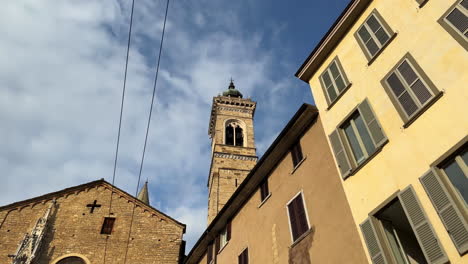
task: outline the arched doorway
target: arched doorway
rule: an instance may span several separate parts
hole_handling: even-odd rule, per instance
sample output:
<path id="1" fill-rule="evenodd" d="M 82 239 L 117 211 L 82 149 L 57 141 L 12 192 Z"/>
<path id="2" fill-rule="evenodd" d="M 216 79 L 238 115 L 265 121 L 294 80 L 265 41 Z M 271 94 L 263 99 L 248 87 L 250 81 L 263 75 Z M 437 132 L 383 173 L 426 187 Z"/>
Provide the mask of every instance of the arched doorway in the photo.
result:
<path id="1" fill-rule="evenodd" d="M 62 255 L 62 256 L 54 260 L 51 264 L 91 264 L 91 262 L 83 255 L 75 253 L 71 253 L 71 254 Z"/>
<path id="2" fill-rule="evenodd" d="M 67 257 L 57 262 L 57 264 L 86 264 L 86 263 L 82 258 L 75 256 L 70 256 L 72 257 Z"/>

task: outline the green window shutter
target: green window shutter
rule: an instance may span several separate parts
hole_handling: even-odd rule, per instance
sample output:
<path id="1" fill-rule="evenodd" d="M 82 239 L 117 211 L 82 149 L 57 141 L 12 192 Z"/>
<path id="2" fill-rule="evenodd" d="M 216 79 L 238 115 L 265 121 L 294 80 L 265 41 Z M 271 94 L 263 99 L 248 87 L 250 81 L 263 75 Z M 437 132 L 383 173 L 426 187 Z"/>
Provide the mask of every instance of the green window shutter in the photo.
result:
<path id="1" fill-rule="evenodd" d="M 460 254 L 463 254 L 468 251 L 468 224 L 458 209 L 436 171 L 431 170 L 419 178 L 441 219 L 447 230 L 457 249 Z"/>
<path id="2" fill-rule="evenodd" d="M 453 11 L 448 14 L 446 18 L 453 26 L 463 34 L 465 33 L 465 32 L 468 28 L 468 20 L 467 16 L 463 13 L 459 7 L 457 7 L 453 9 Z"/>
<path id="3" fill-rule="evenodd" d="M 342 177 L 345 178 L 348 176 L 351 171 L 351 166 L 348 157 L 346 153 L 342 142 L 339 136 L 338 131 L 339 130 L 334 130 L 330 136 L 329 137 L 338 166 Z"/>
<path id="4" fill-rule="evenodd" d="M 426 259 L 429 264 L 443 264 L 448 262 L 448 259 L 424 211 L 419 202 L 412 186 L 409 186 L 398 194 L 401 203 L 423 252 Z"/>
<path id="5" fill-rule="evenodd" d="M 367 99 L 366 98 L 358 107 L 359 111 L 361 114 L 363 118 L 370 133 L 372 139 L 376 147 L 378 147 L 382 145 L 387 139 L 379 123 L 376 118 L 375 114 L 373 112 Z"/>
<path id="6" fill-rule="evenodd" d="M 388 262 L 385 257 L 383 253 L 382 247 L 379 241 L 374 227 L 370 218 L 368 218 L 360 225 L 367 247 L 367 248 L 373 264 L 387 264 Z"/>

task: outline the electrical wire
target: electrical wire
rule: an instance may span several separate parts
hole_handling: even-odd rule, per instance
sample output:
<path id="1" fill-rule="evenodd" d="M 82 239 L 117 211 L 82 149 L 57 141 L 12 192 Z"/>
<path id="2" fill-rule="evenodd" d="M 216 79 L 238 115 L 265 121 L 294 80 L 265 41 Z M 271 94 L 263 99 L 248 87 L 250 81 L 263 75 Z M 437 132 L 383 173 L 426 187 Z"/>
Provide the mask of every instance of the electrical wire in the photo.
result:
<path id="1" fill-rule="evenodd" d="M 151 101 L 148 120 L 147 122 L 146 133 L 144 143 L 140 165 L 135 197 L 139 194 L 138 193 L 142 172 L 144 163 L 147 144 L 150 127 L 152 114 L 153 109 L 154 105 L 156 91 L 161 57 L 164 39 L 169 5 L 170 0 L 167 0 L 164 20 L 163 27 L 160 44 L 155 75 L 153 86 L 152 98 Z M 124 263 L 125 264 L 127 260 L 129 246 L 134 217 L 136 207 L 136 203 L 134 203 L 130 224 L 129 232 L 125 254 Z"/>
<path id="2" fill-rule="evenodd" d="M 115 180 L 116 174 L 117 163 L 119 150 L 121 130 L 122 125 L 122 121 L 124 106 L 125 96 L 127 77 L 128 68 L 129 54 L 131 43 L 131 38 L 133 22 L 133 18 L 134 10 L 135 0 L 132 0 L 129 28 L 128 35 L 125 66 L 122 92 L 121 101 L 119 121 L 117 138 L 115 155 L 113 171 L 111 190 L 109 205 L 109 217 L 112 212 L 112 204 L 114 189 Z M 108 237 L 106 240 L 104 252 L 103 263 L 105 264 L 106 260 L 107 251 L 107 247 Z"/>

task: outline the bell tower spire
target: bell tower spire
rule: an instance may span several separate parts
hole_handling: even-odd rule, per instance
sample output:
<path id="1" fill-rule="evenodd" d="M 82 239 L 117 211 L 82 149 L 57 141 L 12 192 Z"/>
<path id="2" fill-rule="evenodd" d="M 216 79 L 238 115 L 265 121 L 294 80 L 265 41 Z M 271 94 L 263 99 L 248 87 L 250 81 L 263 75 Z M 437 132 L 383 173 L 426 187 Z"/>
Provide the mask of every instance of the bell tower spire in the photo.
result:
<path id="1" fill-rule="evenodd" d="M 233 80 L 231 79 L 228 89 L 220 95 L 213 98 L 209 129 L 209 135 L 212 140 L 212 162 L 208 178 L 208 224 L 213 220 L 256 163 L 258 158 L 256 155 L 253 120 L 256 106 L 256 103 L 249 98 L 244 100 L 242 93 L 236 89 Z"/>

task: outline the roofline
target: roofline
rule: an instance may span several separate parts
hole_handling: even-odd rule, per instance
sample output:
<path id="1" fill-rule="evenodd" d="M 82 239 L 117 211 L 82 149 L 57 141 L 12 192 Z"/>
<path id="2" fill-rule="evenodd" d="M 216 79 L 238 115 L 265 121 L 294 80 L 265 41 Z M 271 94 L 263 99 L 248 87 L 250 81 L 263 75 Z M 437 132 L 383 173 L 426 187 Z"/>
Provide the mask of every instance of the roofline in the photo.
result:
<path id="1" fill-rule="evenodd" d="M 313 121 L 317 119 L 318 114 L 318 110 L 315 106 L 304 103 L 298 110 L 277 137 L 247 176 L 213 220 L 195 244 L 185 259 L 184 263 L 186 263 L 192 256 L 194 252 L 202 242 L 208 239 L 207 236 L 212 233 L 214 228 L 222 218 L 231 218 L 244 204 L 247 198 L 233 208 L 229 208 L 236 200 L 244 191 L 245 187 L 249 184 L 253 177 L 257 175 L 257 172 L 277 149 L 278 145 L 285 139 L 286 134 L 290 133 L 292 128 L 296 125 L 298 120 L 307 117 L 307 113 L 311 114 L 311 119 L 309 124 Z M 246 194 L 249 198 L 251 196 L 252 192 Z M 262 178 L 269 174 L 264 172 L 265 175 L 261 175 Z M 284 157 L 284 153 L 281 153 L 280 157 Z M 300 136 L 303 132 L 302 130 L 299 134 Z M 225 214 L 230 214 L 232 215 L 225 216 Z"/>
<path id="2" fill-rule="evenodd" d="M 118 191 L 136 200 L 134 201 L 140 205 L 138 206 L 146 207 L 151 210 L 155 211 L 160 214 L 174 222 L 183 228 L 185 234 L 186 225 L 178 221 L 157 209 L 151 206 L 144 203 L 137 198 L 123 190 L 117 187 L 106 181 L 102 177 L 102 179 L 97 180 L 64 189 L 39 196 L 24 200 L 16 202 L 2 206 L 0 206 L 0 210 L 10 209 L 14 209 L 31 203 L 43 200 L 48 200 L 63 194 L 73 192 L 82 189 L 86 187 L 90 187 L 98 185 L 106 185 L 111 188 L 115 191 Z"/>
<path id="3" fill-rule="evenodd" d="M 349 4 L 346 7 L 327 32 L 313 50 L 294 75 L 305 82 L 309 81 L 311 77 L 317 70 L 342 39 L 347 33 L 367 7 L 373 0 L 351 0 Z"/>

